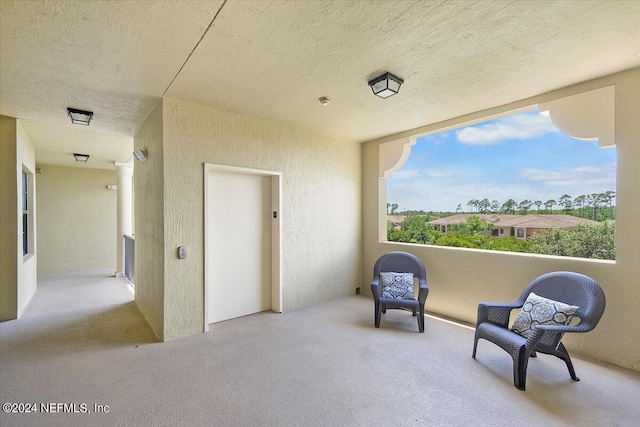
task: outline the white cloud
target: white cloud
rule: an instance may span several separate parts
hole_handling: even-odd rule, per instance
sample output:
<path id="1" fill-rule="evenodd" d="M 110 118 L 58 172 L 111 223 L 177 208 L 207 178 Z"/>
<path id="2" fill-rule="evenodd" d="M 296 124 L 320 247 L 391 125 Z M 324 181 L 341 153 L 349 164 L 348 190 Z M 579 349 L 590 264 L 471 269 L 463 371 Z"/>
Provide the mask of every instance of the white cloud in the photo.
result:
<path id="1" fill-rule="evenodd" d="M 470 208 L 466 204 L 469 200 L 486 197 L 490 200 L 498 199 L 501 204 L 509 198 L 514 198 L 518 200 L 534 197 L 535 192 L 533 186 L 520 183 L 492 184 L 477 181 L 463 182 L 452 182 L 446 178 L 436 179 L 425 178 L 397 183 L 387 182 L 387 201 L 391 203 L 398 203 L 401 211 L 406 209 L 413 210 L 455 211 L 457 205 L 461 204 L 462 209 L 466 211 Z"/>
<path id="2" fill-rule="evenodd" d="M 470 145 L 488 145 L 497 144 L 504 141 L 516 139 L 522 140 L 534 138 L 538 138 L 548 133 L 559 132 L 548 117 L 543 116 L 539 114 L 521 114 L 497 120 L 493 123 L 483 125 L 466 127 L 455 132 L 456 137 L 459 142 Z"/>
<path id="3" fill-rule="evenodd" d="M 424 170 L 415 169 L 411 169 L 405 170 L 401 169 L 395 172 L 393 172 L 391 178 L 394 180 L 414 180 L 419 179 L 423 177 L 440 178 L 460 176 L 462 173 L 461 171 L 450 169 L 442 169 L 428 168 Z"/>
<path id="4" fill-rule="evenodd" d="M 597 166 L 581 166 L 556 170 L 547 170 L 531 168 L 521 169 L 518 173 L 518 178 L 505 182 L 497 182 L 472 171 L 468 171 L 446 174 L 446 170 L 431 170 L 413 178 L 400 181 L 387 180 L 387 200 L 391 203 L 398 203 L 401 210 L 412 210 L 455 211 L 457 205 L 461 204 L 462 209 L 466 211 L 470 208 L 466 204 L 469 200 L 487 198 L 491 200 L 498 200 L 500 204 L 511 198 L 518 202 L 525 199 L 545 201 L 551 199 L 557 199 L 565 193 L 573 197 L 583 194 L 598 193 L 616 189 L 616 163 L 612 162 Z"/>
<path id="5" fill-rule="evenodd" d="M 430 177 L 438 178 L 460 176 L 461 172 L 457 170 L 447 169 L 430 169 L 426 171 L 426 174 Z"/>
<path id="6" fill-rule="evenodd" d="M 395 180 L 399 180 L 412 179 L 417 177 L 421 175 L 421 171 L 417 170 L 402 170 L 402 169 L 392 173 L 391 177 Z"/>
<path id="7" fill-rule="evenodd" d="M 582 166 L 560 170 L 551 171 L 542 169 L 530 168 L 521 169 L 518 173 L 522 179 L 552 187 L 561 187 L 575 189 L 584 189 L 589 193 L 596 191 L 611 190 L 615 188 L 616 180 L 616 163 L 608 163 L 600 166 Z"/>
<path id="8" fill-rule="evenodd" d="M 420 138 L 419 141 L 425 141 L 434 144 L 439 145 L 444 143 L 448 141 L 449 137 L 449 132 L 440 132 L 442 133 L 437 133 L 426 136 Z"/>

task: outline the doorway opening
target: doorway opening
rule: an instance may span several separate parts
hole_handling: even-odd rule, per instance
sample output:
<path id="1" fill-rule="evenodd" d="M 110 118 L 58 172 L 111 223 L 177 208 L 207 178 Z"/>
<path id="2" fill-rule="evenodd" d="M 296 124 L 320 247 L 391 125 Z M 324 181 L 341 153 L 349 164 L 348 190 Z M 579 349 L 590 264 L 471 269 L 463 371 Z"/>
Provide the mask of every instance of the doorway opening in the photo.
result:
<path id="1" fill-rule="evenodd" d="M 205 274 L 204 297 L 204 331 L 208 332 L 210 324 L 267 310 L 282 312 L 281 213 L 281 189 L 282 173 L 277 172 L 213 164 L 204 164 L 205 213 Z"/>

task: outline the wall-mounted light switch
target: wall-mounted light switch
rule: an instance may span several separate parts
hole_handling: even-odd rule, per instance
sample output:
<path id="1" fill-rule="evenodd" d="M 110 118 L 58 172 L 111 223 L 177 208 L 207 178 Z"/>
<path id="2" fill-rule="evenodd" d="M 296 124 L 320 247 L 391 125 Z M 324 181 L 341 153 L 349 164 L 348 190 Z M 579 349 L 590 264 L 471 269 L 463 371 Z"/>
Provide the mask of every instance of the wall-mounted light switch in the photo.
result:
<path id="1" fill-rule="evenodd" d="M 178 255 L 180 259 L 186 259 L 187 257 L 187 250 L 186 246 L 182 246 L 178 247 Z"/>

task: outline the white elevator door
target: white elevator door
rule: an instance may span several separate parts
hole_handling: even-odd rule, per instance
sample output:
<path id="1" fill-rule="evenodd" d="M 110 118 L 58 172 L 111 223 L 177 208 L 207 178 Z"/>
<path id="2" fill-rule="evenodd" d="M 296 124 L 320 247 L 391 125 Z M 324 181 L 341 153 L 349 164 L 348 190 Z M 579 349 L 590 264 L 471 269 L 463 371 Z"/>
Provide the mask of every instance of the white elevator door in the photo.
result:
<path id="1" fill-rule="evenodd" d="M 271 178 L 266 176 L 215 171 L 211 171 L 209 175 L 208 235 L 210 251 L 208 255 L 209 281 L 209 308 L 208 319 L 212 323 L 271 309 L 271 233 L 270 229 L 271 207 Z"/>

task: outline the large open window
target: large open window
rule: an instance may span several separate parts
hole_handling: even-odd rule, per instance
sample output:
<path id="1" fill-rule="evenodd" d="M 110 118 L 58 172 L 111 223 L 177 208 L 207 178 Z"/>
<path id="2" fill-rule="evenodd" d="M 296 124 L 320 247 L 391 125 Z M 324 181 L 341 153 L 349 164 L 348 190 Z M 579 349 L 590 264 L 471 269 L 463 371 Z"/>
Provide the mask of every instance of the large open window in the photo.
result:
<path id="1" fill-rule="evenodd" d="M 387 240 L 400 242 L 604 259 L 615 259 L 615 224 L 616 148 L 602 149 L 597 140 L 586 141 L 573 138 L 558 130 L 548 116 L 535 111 L 528 111 L 417 138 L 407 162 L 386 179 L 387 216 Z"/>

